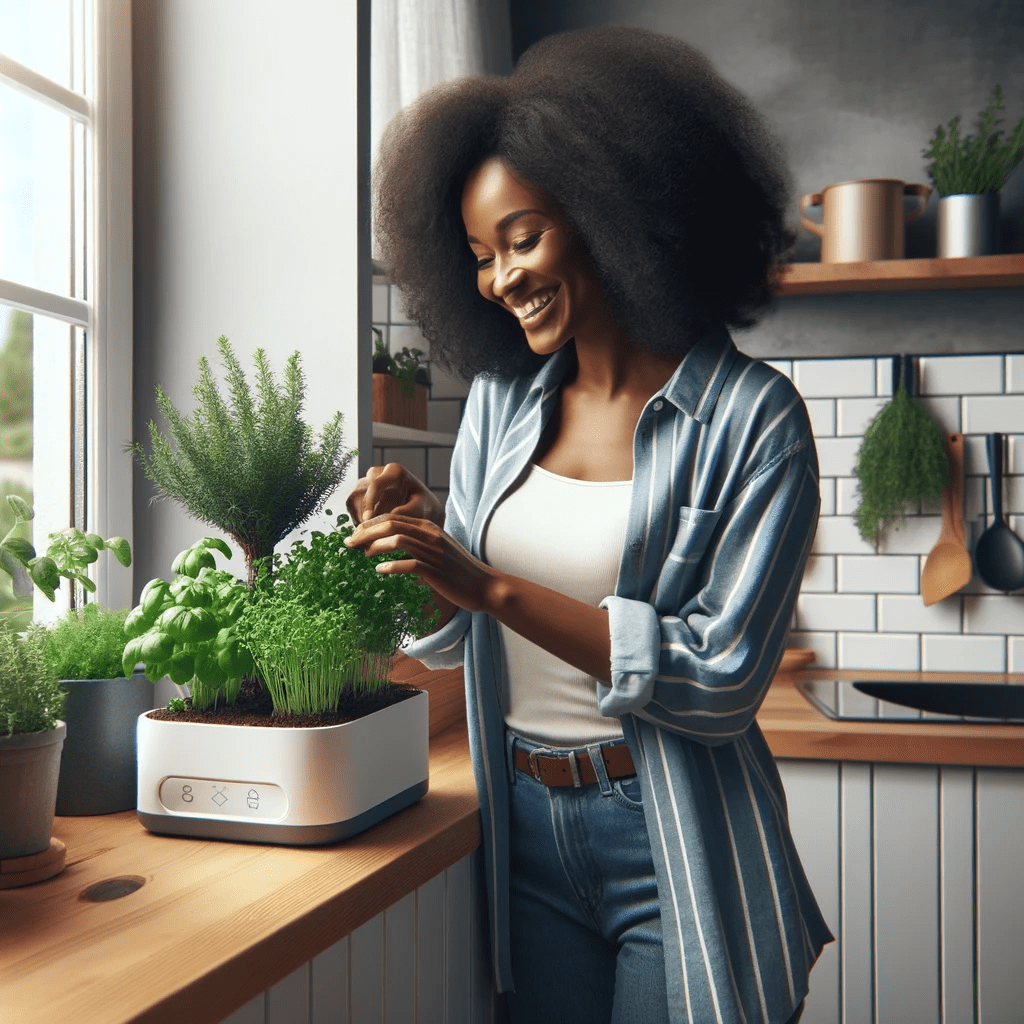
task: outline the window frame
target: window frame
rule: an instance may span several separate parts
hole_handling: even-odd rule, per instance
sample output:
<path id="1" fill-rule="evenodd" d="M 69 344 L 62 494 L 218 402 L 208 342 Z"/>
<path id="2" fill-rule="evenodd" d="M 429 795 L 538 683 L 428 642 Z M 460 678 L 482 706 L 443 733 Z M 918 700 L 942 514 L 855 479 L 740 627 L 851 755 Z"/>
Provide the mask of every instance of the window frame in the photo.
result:
<path id="1" fill-rule="evenodd" d="M 72 91 L 0 53 L 0 80 L 86 125 L 88 138 L 87 261 L 88 299 L 70 298 L 0 279 L 0 303 L 77 326 L 86 331 L 86 357 L 82 380 L 74 383 L 84 385 L 86 430 L 77 443 L 83 447 L 85 480 L 84 527 L 104 537 L 121 536 L 132 542 L 132 461 L 123 449 L 132 436 L 132 394 L 133 372 L 131 16 L 131 6 L 117 0 L 91 0 L 86 5 L 86 53 L 91 55 L 91 67 L 87 67 L 85 94 Z M 132 569 L 121 567 L 112 557 L 104 556 L 98 574 L 96 600 L 109 607 L 128 607 L 133 601 Z M 61 587 L 55 604 L 37 592 L 34 598 L 34 618 L 51 622 L 67 605 L 66 587 Z M 45 534 L 72 524 L 38 522 L 35 534 L 36 550 L 45 550 Z M 55 470 L 67 477 L 69 516 L 74 454 Z M 34 474 L 40 471 L 39 453 L 33 452 Z"/>

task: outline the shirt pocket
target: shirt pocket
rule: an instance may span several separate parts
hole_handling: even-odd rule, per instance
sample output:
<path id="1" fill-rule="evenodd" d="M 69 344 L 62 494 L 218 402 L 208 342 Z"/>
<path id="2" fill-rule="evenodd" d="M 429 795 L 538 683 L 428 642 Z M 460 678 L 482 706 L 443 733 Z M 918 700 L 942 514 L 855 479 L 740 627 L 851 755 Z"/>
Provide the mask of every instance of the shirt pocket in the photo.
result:
<path id="1" fill-rule="evenodd" d="M 721 510 L 711 510 L 682 506 L 679 510 L 679 517 L 676 535 L 660 574 L 654 604 L 660 614 L 676 614 L 688 600 L 694 596 L 703 584 L 706 573 L 705 556 L 710 542 L 721 517 Z"/>

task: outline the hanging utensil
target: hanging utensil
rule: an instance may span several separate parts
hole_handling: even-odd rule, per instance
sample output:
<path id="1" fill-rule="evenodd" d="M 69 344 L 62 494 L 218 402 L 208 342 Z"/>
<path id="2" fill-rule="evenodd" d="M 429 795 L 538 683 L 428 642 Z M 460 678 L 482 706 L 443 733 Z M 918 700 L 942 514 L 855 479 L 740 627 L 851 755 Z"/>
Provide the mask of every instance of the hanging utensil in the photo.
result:
<path id="1" fill-rule="evenodd" d="M 975 546 L 974 554 L 975 570 L 982 581 L 994 589 L 1002 591 L 1013 591 L 1024 587 L 1024 544 L 1002 519 L 1003 434 L 994 433 L 987 435 L 986 442 L 991 486 L 993 522 L 980 536 Z"/>
<path id="2" fill-rule="evenodd" d="M 954 433 L 947 436 L 946 445 L 950 469 L 949 483 L 942 493 L 941 503 L 942 515 L 942 528 L 938 539 L 928 556 L 921 574 L 920 589 L 924 604 L 929 606 L 957 592 L 969 583 L 973 575 L 971 559 L 964 542 L 963 499 L 963 434 Z"/>

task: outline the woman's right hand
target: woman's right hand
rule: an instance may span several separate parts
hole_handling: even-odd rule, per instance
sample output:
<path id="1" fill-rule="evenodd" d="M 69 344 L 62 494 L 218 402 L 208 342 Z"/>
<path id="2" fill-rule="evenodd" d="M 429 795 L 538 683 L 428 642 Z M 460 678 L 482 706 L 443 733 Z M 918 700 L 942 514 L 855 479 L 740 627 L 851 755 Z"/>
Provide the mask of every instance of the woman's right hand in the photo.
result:
<path id="1" fill-rule="evenodd" d="M 377 516 L 390 513 L 429 520 L 443 529 L 445 518 L 444 508 L 438 498 L 427 488 L 425 484 L 398 463 L 389 463 L 383 467 L 375 466 L 370 468 L 365 476 L 360 479 L 346 501 L 346 505 L 353 527 Z"/>

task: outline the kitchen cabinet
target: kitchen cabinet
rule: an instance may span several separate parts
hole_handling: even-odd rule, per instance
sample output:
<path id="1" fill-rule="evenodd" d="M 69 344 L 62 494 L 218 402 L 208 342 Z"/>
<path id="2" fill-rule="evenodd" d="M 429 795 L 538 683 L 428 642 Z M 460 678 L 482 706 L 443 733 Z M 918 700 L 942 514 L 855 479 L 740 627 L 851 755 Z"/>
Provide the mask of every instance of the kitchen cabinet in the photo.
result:
<path id="1" fill-rule="evenodd" d="M 837 722 L 824 717 L 810 706 L 787 679 L 776 678 L 759 718 L 786 787 L 790 823 L 805 871 L 837 941 L 826 947 L 812 974 L 804 1024 L 1021 1024 L 1024 1001 L 1024 889 L 1017 869 L 1024 844 L 1024 726 Z M 925 678 L 927 673 L 829 672 L 832 677 Z M 809 668 L 795 676 L 811 677 Z"/>

